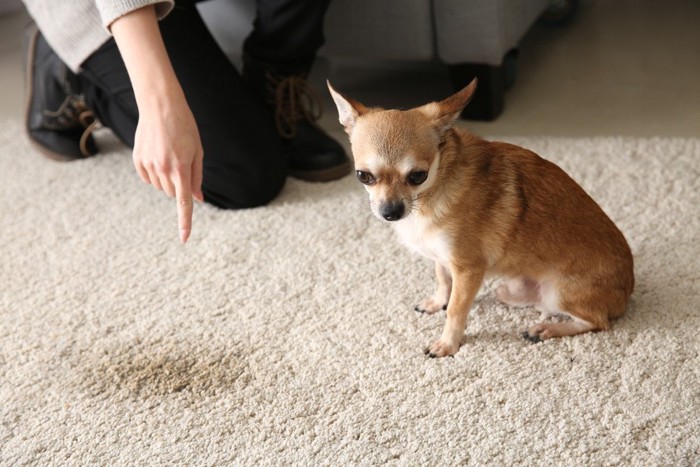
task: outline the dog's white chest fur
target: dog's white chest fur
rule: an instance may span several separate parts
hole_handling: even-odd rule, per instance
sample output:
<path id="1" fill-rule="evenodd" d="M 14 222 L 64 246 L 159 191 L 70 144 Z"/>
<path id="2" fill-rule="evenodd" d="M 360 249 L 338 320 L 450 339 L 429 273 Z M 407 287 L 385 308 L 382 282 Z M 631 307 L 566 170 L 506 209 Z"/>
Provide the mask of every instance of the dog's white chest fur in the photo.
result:
<path id="1" fill-rule="evenodd" d="M 442 232 L 435 228 L 430 219 L 417 213 L 413 214 L 395 224 L 396 231 L 401 241 L 409 248 L 432 260 L 437 262 L 446 267 L 449 267 L 451 254 L 451 246 L 446 235 Z"/>

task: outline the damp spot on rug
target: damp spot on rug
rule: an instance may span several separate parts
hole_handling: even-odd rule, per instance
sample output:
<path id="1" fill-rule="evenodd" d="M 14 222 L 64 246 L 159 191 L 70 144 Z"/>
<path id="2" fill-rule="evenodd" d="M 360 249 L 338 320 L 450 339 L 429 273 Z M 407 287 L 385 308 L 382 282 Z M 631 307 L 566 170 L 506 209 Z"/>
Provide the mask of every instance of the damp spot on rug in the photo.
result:
<path id="1" fill-rule="evenodd" d="M 184 393 L 195 394 L 199 396 L 211 396 L 230 391 L 240 384 L 245 385 L 248 377 L 243 359 L 234 351 L 213 350 L 201 348 L 188 348 L 180 344 L 143 346 L 137 344 L 132 346 L 118 347 L 102 350 L 82 359 L 78 366 L 79 385 L 89 396 L 96 397 L 102 395 L 121 395 L 140 399 Z"/>

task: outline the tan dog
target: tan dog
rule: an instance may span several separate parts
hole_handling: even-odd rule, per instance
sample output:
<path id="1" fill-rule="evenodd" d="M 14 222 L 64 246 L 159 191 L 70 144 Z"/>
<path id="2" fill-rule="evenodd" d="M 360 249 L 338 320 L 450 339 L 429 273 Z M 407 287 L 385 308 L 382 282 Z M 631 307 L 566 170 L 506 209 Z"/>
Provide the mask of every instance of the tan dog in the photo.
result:
<path id="1" fill-rule="evenodd" d="M 533 341 L 609 329 L 610 320 L 623 315 L 634 284 L 632 255 L 624 236 L 593 199 L 559 167 L 528 150 L 510 144 L 486 141 L 451 125 L 471 99 L 476 87 L 475 79 L 469 86 L 445 100 L 405 111 L 369 108 L 340 94 L 328 85 L 339 112 L 339 118 L 350 138 L 357 177 L 369 193 L 372 212 L 380 219 L 393 222 L 399 236 L 406 245 L 434 261 L 438 284 L 435 294 L 418 305 L 415 310 L 431 314 L 446 308 L 446 322 L 442 336 L 425 350 L 432 358 L 453 355 L 459 348 L 472 302 L 485 277 L 495 275 L 505 278 L 496 293 L 501 301 L 515 306 L 534 305 L 548 314 L 564 313 L 573 319 L 562 322 L 545 322 L 530 327 L 523 335 Z"/>

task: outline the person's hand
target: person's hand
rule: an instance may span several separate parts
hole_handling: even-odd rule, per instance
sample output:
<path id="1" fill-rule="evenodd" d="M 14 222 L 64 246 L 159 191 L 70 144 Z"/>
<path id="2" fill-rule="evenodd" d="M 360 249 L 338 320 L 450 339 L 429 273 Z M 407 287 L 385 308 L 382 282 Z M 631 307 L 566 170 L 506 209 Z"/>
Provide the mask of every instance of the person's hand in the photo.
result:
<path id="1" fill-rule="evenodd" d="M 201 191 L 203 152 L 198 130 L 193 116 L 184 98 L 177 89 L 161 103 L 158 97 L 139 104 L 139 121 L 136 132 L 133 154 L 133 161 L 137 171 L 143 180 L 176 199 L 179 224 L 179 233 L 181 242 L 186 242 L 189 237 L 192 226 L 193 198 L 201 202 L 204 198 Z"/>
<path id="2" fill-rule="evenodd" d="M 184 243 L 189 237 L 192 227 L 193 198 L 202 201 L 203 197 L 201 193 L 203 149 L 195 121 L 173 69 L 160 34 L 154 9 L 151 5 L 130 12 L 114 21 L 110 27 L 130 77 L 139 110 L 139 120 L 136 132 L 133 158 L 135 167 L 142 179 L 177 200 L 180 241 Z"/>

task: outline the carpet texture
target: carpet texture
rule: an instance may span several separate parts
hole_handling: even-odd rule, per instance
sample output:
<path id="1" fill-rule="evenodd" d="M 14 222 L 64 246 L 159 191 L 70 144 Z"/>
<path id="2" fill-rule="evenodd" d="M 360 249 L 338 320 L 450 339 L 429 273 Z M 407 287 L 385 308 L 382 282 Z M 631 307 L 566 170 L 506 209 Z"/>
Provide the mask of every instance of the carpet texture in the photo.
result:
<path id="1" fill-rule="evenodd" d="M 309 184 L 290 179 L 282 195 L 268 207 L 228 213 L 203 204 L 196 206 L 192 238 L 185 247 L 178 243 L 174 202 L 138 180 L 127 150 L 114 145 L 98 158 L 63 164 L 45 160 L 29 147 L 17 122 L 5 122 L 0 129 L 0 464 L 5 465 L 45 464 L 328 465 L 700 465 L 700 139 L 512 139 L 563 166 L 601 205 L 626 235 L 635 256 L 637 285 L 628 313 L 607 332 L 530 344 L 519 333 L 541 318 L 535 309 L 511 309 L 497 302 L 493 293 L 496 282 L 485 283 L 472 310 L 463 347 L 454 358 L 427 359 L 422 351 L 441 331 L 445 315 L 421 316 L 411 309 L 435 287 L 432 265 L 399 245 L 391 228 L 370 215 L 364 190 L 352 177 L 328 184 Z"/>

